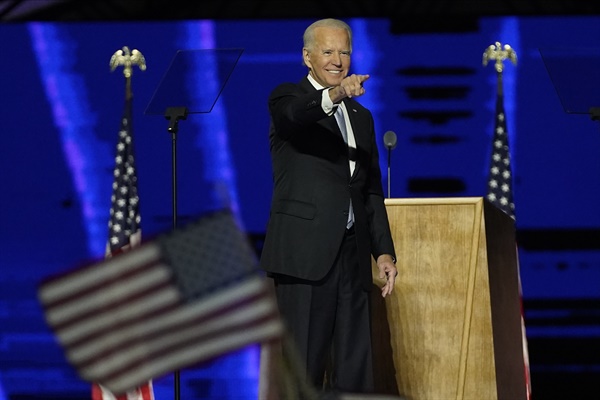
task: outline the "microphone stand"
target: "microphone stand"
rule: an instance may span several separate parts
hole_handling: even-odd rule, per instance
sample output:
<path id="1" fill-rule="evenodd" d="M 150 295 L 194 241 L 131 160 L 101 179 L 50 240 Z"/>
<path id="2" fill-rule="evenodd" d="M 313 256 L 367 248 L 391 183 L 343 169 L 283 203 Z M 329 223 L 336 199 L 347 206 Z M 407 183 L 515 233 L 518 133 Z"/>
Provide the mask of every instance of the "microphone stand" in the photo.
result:
<path id="1" fill-rule="evenodd" d="M 392 197 L 391 196 L 391 151 L 396 147 L 397 139 L 396 134 L 392 131 L 387 131 L 383 137 L 383 141 L 388 151 L 387 158 L 387 180 L 388 186 L 387 190 L 388 198 Z"/>
<path id="2" fill-rule="evenodd" d="M 387 163 L 387 189 L 388 199 L 390 198 L 391 194 L 391 154 L 392 146 L 388 146 L 386 143 L 387 150 L 388 148 Z"/>

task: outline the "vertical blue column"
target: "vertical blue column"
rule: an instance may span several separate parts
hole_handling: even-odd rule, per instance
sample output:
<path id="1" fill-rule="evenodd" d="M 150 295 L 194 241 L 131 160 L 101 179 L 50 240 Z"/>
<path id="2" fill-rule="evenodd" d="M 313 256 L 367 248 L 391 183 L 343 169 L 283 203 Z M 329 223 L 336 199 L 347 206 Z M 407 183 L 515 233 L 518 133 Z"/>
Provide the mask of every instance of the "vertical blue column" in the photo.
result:
<path id="1" fill-rule="evenodd" d="M 77 43 L 68 37 L 66 26 L 52 23 L 29 23 L 28 27 L 32 44 L 38 63 L 41 79 L 44 85 L 46 97 L 52 108 L 54 123 L 60 133 L 63 151 L 81 205 L 83 222 L 87 232 L 88 251 L 91 257 L 103 256 L 106 248 L 108 212 L 110 205 L 110 177 L 99 174 L 112 159 L 106 145 L 98 140 L 94 133 L 95 125 L 95 116 L 89 108 L 88 95 L 83 77 L 75 72 L 73 67 Z"/>
<path id="2" fill-rule="evenodd" d="M 381 127 L 381 122 L 383 119 L 382 111 L 383 107 L 379 90 L 382 84 L 380 76 L 377 75 L 376 68 L 380 54 L 375 42 L 368 33 L 368 20 L 361 18 L 356 18 L 348 21 L 353 33 L 353 43 L 351 73 L 362 74 L 370 74 L 369 78 L 365 83 L 366 93 L 357 100 L 372 112 L 375 125 L 375 134 L 381 136 L 383 131 Z M 380 155 L 380 166 L 383 181 L 387 181 L 387 160 L 385 156 L 387 151 L 383 146 L 383 141 L 378 137 L 376 138 Z"/>

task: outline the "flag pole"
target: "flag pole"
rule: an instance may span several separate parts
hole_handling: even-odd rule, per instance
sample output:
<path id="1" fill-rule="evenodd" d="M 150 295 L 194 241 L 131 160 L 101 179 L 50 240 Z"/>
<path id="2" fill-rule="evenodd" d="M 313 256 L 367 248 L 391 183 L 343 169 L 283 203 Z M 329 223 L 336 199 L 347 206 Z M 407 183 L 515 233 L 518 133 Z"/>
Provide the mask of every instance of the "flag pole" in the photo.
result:
<path id="1" fill-rule="evenodd" d="M 132 116 L 132 102 L 133 96 L 131 81 L 134 65 L 138 66 L 142 71 L 146 69 L 145 57 L 137 50 L 129 51 L 129 47 L 124 47 L 112 55 L 109 65 L 112 73 L 118 66 L 123 66 L 123 72 L 125 79 L 125 104 L 119 134 L 115 163 L 114 178 L 109 223 L 109 235 L 106 247 L 105 258 L 109 259 L 116 254 L 129 250 L 141 244 L 141 218 L 139 212 L 139 200 L 137 192 L 137 181 L 133 145 Z M 131 400 L 154 400 L 154 393 L 152 379 L 134 388 L 129 389 L 125 394 L 117 396 L 111 390 L 97 382 L 92 382 L 92 400 L 112 400 L 125 397 Z"/>

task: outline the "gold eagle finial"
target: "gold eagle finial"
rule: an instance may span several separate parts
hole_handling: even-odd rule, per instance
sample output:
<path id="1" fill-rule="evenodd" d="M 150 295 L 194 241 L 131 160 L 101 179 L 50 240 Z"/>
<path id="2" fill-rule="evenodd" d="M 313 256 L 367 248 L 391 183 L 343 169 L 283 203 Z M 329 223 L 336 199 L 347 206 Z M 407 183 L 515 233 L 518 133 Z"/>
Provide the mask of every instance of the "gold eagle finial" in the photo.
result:
<path id="1" fill-rule="evenodd" d="M 125 46 L 120 50 L 116 51 L 112 56 L 110 60 L 110 67 L 112 72 L 119 66 L 124 66 L 123 74 L 126 78 L 130 78 L 132 74 L 132 66 L 137 65 L 143 72 L 146 68 L 146 64 L 145 59 L 142 53 L 136 49 L 134 49 L 130 52 L 129 48 Z"/>
<path id="2" fill-rule="evenodd" d="M 498 73 L 503 73 L 503 60 L 508 59 L 516 65 L 517 63 L 517 56 L 516 52 L 512 49 L 510 45 L 506 44 L 503 47 L 500 42 L 496 42 L 488 47 L 483 54 L 483 65 L 486 66 L 489 60 L 495 60 L 495 68 Z"/>

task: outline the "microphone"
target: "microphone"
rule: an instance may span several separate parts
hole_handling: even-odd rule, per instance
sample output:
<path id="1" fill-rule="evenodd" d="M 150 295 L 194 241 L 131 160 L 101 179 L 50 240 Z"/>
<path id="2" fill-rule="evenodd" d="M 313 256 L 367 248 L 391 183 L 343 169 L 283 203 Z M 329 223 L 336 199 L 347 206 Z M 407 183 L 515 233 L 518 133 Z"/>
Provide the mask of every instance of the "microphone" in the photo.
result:
<path id="1" fill-rule="evenodd" d="M 397 143 L 397 135 L 392 131 L 387 131 L 383 137 L 384 144 L 388 150 L 388 172 L 387 177 L 388 189 L 387 194 L 388 192 L 388 198 L 390 198 L 391 190 L 391 176 L 390 178 L 391 170 L 391 151 L 396 147 Z"/>
<path id="2" fill-rule="evenodd" d="M 387 149 L 393 149 L 396 147 L 397 141 L 397 137 L 394 131 L 388 131 L 384 134 L 383 139 L 384 143 Z"/>

